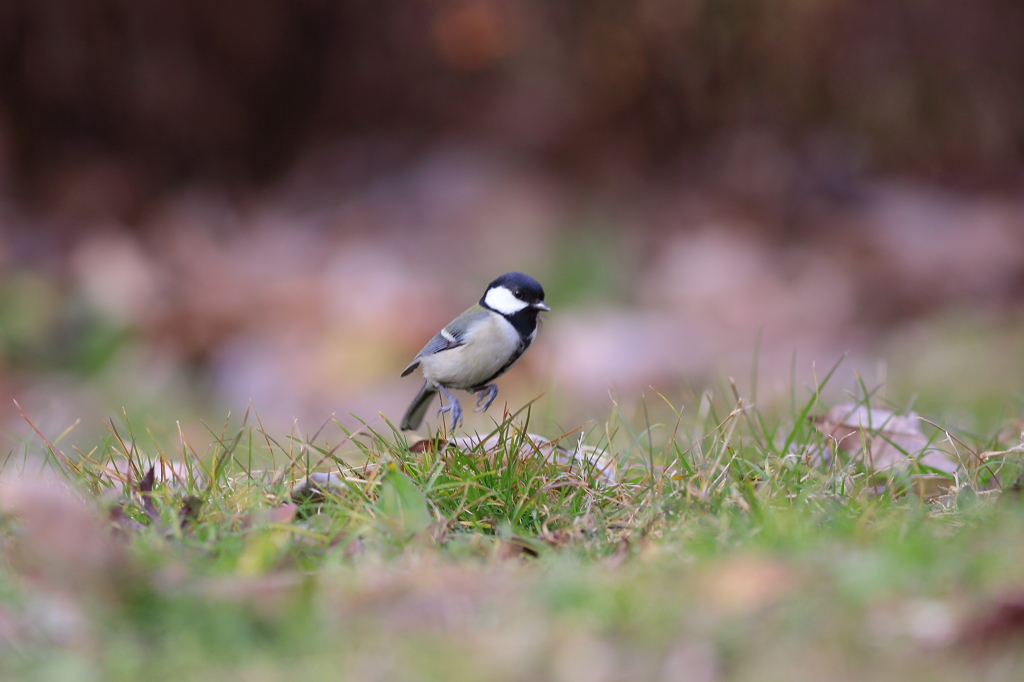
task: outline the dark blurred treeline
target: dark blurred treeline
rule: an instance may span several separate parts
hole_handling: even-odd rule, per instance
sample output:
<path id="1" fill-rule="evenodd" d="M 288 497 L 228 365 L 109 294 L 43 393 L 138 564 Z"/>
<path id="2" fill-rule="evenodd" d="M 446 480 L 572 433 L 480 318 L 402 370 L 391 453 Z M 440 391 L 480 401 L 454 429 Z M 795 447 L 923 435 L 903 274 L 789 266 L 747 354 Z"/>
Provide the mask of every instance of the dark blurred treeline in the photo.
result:
<path id="1" fill-rule="evenodd" d="M 416 0 L 6 0 L 0 4 L 0 134 L 10 182 L 23 200 L 133 218 L 159 193 L 182 182 L 213 182 L 244 189 L 272 180 L 300 153 L 333 138 L 366 137 L 401 140 L 407 150 L 450 135 L 521 151 L 571 178 L 589 179 L 620 165 L 652 174 L 746 126 L 769 128 L 795 150 L 821 143 L 841 146 L 873 171 L 914 173 L 938 180 L 976 184 L 1016 184 L 1024 145 L 1024 3 L 1014 0 Z"/>

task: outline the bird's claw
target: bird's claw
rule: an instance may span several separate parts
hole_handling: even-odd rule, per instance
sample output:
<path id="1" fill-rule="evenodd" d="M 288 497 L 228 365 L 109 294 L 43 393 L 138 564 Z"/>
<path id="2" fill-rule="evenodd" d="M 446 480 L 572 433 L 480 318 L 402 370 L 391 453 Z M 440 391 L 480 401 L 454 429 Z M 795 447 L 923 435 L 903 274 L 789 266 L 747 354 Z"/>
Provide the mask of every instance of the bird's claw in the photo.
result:
<path id="1" fill-rule="evenodd" d="M 476 412 L 486 411 L 493 402 L 498 392 L 498 388 L 495 384 L 491 384 L 484 387 L 478 392 Z"/>
<path id="2" fill-rule="evenodd" d="M 445 391 L 445 396 L 448 400 L 448 404 L 440 408 L 438 412 L 439 415 L 449 412 L 451 413 L 451 430 L 454 431 L 463 420 L 463 414 L 461 406 L 457 399 L 452 396 L 449 392 Z"/>

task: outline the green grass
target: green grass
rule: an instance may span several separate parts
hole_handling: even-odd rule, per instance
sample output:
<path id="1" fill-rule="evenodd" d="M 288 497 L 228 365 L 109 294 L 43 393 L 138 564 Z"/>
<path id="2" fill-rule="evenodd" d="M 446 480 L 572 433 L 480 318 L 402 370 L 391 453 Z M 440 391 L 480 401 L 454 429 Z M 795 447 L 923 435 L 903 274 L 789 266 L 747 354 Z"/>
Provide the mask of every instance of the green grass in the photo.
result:
<path id="1" fill-rule="evenodd" d="M 110 437 L 86 450 L 65 450 L 57 433 L 7 458 L 0 493 L 3 551 L 0 574 L 0 678 L 15 680 L 478 680 L 786 680 L 1019 679 L 1024 665 L 1015 651 L 1016 626 L 990 616 L 1024 585 L 1024 512 L 1010 490 L 1022 472 L 1017 433 L 980 437 L 935 430 L 931 440 L 955 442 L 968 463 L 939 496 L 925 500 L 911 494 L 919 468 L 883 475 L 844 455 L 810 421 L 827 410 L 816 388 L 782 406 L 760 407 L 731 387 L 681 410 L 658 398 L 628 412 L 615 404 L 608 419 L 583 431 L 531 425 L 529 407 L 496 423 L 486 447 L 440 440 L 413 446 L 388 424 L 349 432 L 333 421 L 309 436 L 267 434 L 254 413 L 209 431 L 209 445 L 159 443 L 126 419 L 111 422 Z M 42 469 L 87 499 L 84 507 L 59 488 L 18 477 Z M 561 435 L 559 455 L 527 435 L 536 431 Z M 310 472 L 333 476 L 329 484 L 304 485 Z M 148 478 L 148 469 L 173 464 L 176 473 Z M 854 400 L 872 403 L 872 391 L 860 385 Z M 977 454 L 1002 449 L 979 465 Z"/>

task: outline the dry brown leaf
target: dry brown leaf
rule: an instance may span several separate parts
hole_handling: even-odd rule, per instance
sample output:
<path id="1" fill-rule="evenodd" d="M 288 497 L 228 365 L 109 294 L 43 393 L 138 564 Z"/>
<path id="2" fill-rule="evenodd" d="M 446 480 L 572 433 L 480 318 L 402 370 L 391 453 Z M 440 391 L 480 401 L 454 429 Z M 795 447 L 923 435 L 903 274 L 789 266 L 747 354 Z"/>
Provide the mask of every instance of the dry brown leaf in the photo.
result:
<path id="1" fill-rule="evenodd" d="M 820 432 L 834 440 L 838 447 L 854 459 L 863 460 L 869 471 L 878 472 L 906 468 L 913 462 L 949 474 L 961 472 L 961 465 L 951 460 L 946 453 L 930 444 L 928 439 L 921 430 L 921 419 L 916 413 L 910 412 L 900 415 L 883 408 L 871 407 L 860 404 L 845 403 L 834 406 L 824 415 L 815 420 L 815 426 Z"/>
<path id="2" fill-rule="evenodd" d="M 138 482 L 137 489 L 142 499 L 144 512 L 146 516 L 152 522 L 157 524 L 160 520 L 160 515 L 156 508 L 152 498 L 155 476 L 155 467 L 151 466 L 141 480 Z"/>
<path id="3" fill-rule="evenodd" d="M 410 443 L 408 450 L 411 452 L 419 453 L 430 452 L 435 452 L 443 448 L 449 442 L 446 440 L 437 436 L 437 438 L 426 438 Z"/>

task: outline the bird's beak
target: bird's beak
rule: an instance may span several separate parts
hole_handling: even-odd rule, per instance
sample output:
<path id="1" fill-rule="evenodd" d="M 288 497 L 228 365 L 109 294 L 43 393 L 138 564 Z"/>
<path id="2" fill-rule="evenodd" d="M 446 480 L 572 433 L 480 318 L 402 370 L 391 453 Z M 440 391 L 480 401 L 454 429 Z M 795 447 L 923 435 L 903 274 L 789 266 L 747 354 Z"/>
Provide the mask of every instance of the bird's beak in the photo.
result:
<path id="1" fill-rule="evenodd" d="M 532 304 L 532 307 L 538 310 L 545 311 L 550 311 L 551 309 L 544 301 L 539 301 Z"/>

